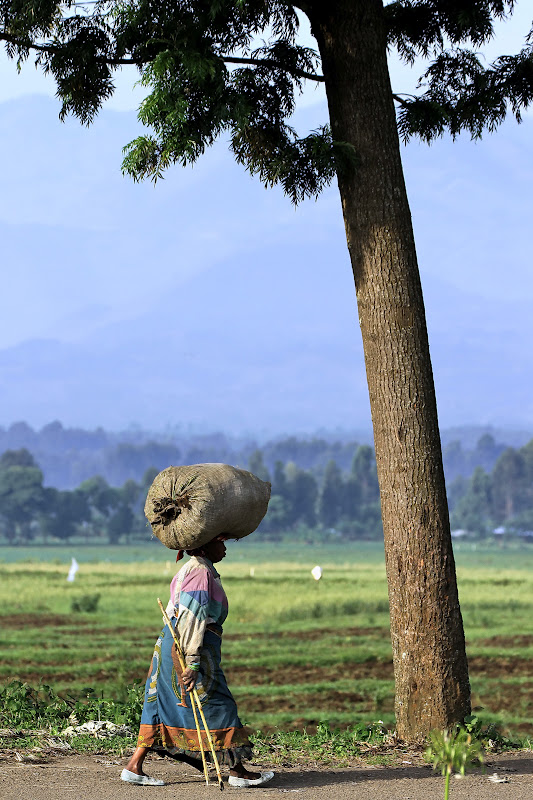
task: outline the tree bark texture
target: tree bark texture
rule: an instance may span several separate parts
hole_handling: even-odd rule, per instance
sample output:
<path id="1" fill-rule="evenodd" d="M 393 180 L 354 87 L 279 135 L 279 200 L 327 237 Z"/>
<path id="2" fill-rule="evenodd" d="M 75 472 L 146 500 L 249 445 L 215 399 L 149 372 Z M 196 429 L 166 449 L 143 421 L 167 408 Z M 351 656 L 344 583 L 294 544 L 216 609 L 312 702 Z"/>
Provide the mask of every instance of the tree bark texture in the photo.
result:
<path id="1" fill-rule="evenodd" d="M 383 520 L 396 688 L 395 706 L 398 736 L 409 741 L 436 729 L 445 729 L 470 714 L 470 692 L 462 618 L 459 604 L 452 547 L 434 387 L 422 293 L 409 206 L 404 181 L 394 104 L 388 71 L 382 0 L 312 0 L 307 10 L 322 58 L 333 139 L 354 145 L 360 165 L 340 172 L 338 178 L 349 250 L 355 281 L 373 424 Z"/>

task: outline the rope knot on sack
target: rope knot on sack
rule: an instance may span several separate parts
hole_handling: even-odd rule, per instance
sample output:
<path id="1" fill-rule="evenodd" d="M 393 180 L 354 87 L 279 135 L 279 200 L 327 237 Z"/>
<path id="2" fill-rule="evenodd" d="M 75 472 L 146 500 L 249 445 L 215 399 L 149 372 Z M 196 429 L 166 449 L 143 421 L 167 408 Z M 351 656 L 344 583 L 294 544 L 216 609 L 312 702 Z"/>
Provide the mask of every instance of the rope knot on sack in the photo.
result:
<path id="1" fill-rule="evenodd" d="M 189 497 L 187 493 L 183 494 L 175 498 L 167 496 L 154 501 L 153 506 L 154 518 L 153 523 L 165 526 L 177 519 L 184 509 L 191 509 Z"/>

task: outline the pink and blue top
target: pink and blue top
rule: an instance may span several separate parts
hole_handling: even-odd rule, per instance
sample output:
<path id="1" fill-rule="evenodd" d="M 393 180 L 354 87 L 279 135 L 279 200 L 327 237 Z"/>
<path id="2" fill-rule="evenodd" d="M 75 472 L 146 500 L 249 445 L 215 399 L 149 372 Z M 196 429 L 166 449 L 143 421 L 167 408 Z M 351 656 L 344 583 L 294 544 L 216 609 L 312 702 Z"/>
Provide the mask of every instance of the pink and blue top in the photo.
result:
<path id="1" fill-rule="evenodd" d="M 193 556 L 180 570 L 170 583 L 170 600 L 166 609 L 169 616 L 177 618 L 176 628 L 184 655 L 187 664 L 198 663 L 207 625 L 216 625 L 222 633 L 222 626 L 228 614 L 228 601 L 220 580 L 220 576 L 211 561 L 204 557 Z"/>

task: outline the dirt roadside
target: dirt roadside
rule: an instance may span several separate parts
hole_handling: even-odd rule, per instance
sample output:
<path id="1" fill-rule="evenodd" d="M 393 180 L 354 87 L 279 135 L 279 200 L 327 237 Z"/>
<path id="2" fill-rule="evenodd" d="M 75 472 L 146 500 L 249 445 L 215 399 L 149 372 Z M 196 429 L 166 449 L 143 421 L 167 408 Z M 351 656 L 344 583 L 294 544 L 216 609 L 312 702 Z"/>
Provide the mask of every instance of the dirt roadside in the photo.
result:
<path id="1" fill-rule="evenodd" d="M 116 760 L 102 756 L 76 756 L 57 756 L 42 763 L 17 762 L 14 758 L 1 759 L 0 796 L 1 800 L 117 800 L 136 800 L 147 795 L 154 800 L 202 800 L 221 796 L 216 782 L 206 788 L 202 776 L 185 766 L 165 760 L 154 759 L 146 762 L 146 772 L 167 781 L 165 787 L 147 787 L 128 785 L 118 778 L 126 759 Z M 298 794 L 299 800 L 313 800 L 326 797 L 330 800 L 443 800 L 443 779 L 426 766 L 416 766 L 405 763 L 394 767 L 359 765 L 342 769 L 331 769 L 314 767 L 277 769 L 274 780 L 263 787 L 240 789 L 226 787 L 227 797 L 239 794 L 259 796 L 262 800 L 278 799 L 282 793 Z M 484 772 L 476 769 L 461 780 L 452 780 L 450 795 L 453 800 L 533 800 L 533 751 L 489 756 Z M 500 782 L 492 782 L 489 778 L 495 773 Z"/>

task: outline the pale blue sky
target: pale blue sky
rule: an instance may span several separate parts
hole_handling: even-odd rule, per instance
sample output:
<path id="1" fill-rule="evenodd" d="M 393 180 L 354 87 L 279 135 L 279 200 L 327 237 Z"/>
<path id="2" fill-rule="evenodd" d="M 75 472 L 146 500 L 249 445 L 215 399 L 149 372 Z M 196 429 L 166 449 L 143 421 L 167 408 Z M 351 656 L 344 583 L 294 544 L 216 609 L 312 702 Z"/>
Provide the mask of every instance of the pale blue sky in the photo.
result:
<path id="1" fill-rule="evenodd" d="M 315 394 L 319 408 L 305 417 L 298 408 L 298 388 L 289 386 L 291 366 L 271 380 L 285 381 L 293 409 L 285 419 L 294 428 L 300 416 L 307 426 L 350 426 L 350 391 L 365 416 L 364 370 L 360 358 L 354 299 L 337 187 L 295 209 L 278 189 L 267 191 L 232 161 L 223 144 L 217 145 L 192 169 L 173 168 L 159 185 L 135 184 L 120 174 L 121 147 L 135 136 L 135 110 L 142 94 L 131 88 L 137 77 L 134 70 L 119 72 L 116 93 L 91 129 L 83 129 L 76 120 L 58 121 L 54 84 L 27 63 L 19 76 L 3 52 L 0 58 L 0 127 L 4 156 L 0 213 L 4 268 L 9 271 L 9 293 L 4 295 L 0 327 L 0 351 L 10 363 L 12 349 L 36 339 L 53 339 L 68 347 L 82 347 L 94 371 L 78 395 L 69 396 L 64 375 L 51 387 L 25 381 L 25 371 L 20 372 L 0 410 L 0 425 L 22 416 L 37 425 L 59 416 L 67 424 L 108 424 L 120 428 L 121 412 L 90 397 L 91 387 L 108 368 L 87 354 L 104 351 L 109 336 L 121 344 L 124 361 L 135 362 L 136 352 L 128 350 L 128 338 L 149 339 L 163 297 L 187 298 L 187 292 L 202 293 L 202 274 L 210 282 L 214 270 L 241 269 L 241 279 L 232 279 L 233 297 L 211 299 L 227 305 L 229 329 L 260 290 L 260 274 L 247 286 L 245 277 L 267 252 L 277 260 L 277 281 L 292 270 L 299 251 L 309 260 L 308 297 L 291 324 L 291 306 L 301 301 L 294 277 L 294 295 L 284 298 L 286 326 L 277 334 L 275 312 L 257 311 L 258 331 L 254 331 L 253 316 L 247 322 L 251 345 L 264 352 L 285 348 L 289 336 L 318 352 L 332 325 L 339 324 L 339 341 L 353 335 L 355 350 L 346 350 L 329 382 L 339 381 L 325 400 L 320 388 L 294 369 L 295 384 L 302 384 L 302 403 Z M 530 243 L 533 115 L 530 110 L 520 128 L 512 120 L 479 143 L 443 140 L 430 147 L 413 142 L 403 152 L 430 329 L 434 336 L 437 369 L 452 385 L 466 381 L 452 370 L 458 354 L 471 348 L 471 361 L 463 365 L 468 375 L 502 342 L 498 358 L 516 373 L 530 363 L 517 357 L 524 339 L 522 324 L 533 301 L 533 275 Z M 440 410 L 448 423 L 505 421 L 507 412 L 504 394 L 491 402 L 491 391 L 480 382 L 479 414 L 474 398 L 463 398 L 456 409 L 451 388 Z M 520 0 L 513 20 L 502 26 L 497 41 L 486 50 L 488 60 L 501 53 L 517 51 L 531 26 L 530 4 Z M 296 116 L 304 131 L 327 120 L 321 86 L 307 89 Z M 124 379 L 124 421 L 148 424 L 152 399 L 148 396 L 135 406 L 135 384 Z M 396 91 L 410 91 L 417 73 L 392 62 L 393 80 Z M 338 305 L 340 317 L 316 314 L 324 284 L 332 294 L 331 309 Z M 313 373 L 327 372 L 336 356 L 333 343 L 323 362 L 313 361 Z M 280 402 L 272 426 L 283 427 L 283 398 L 279 390 L 268 403 Z M 246 426 L 253 427 L 266 413 L 247 404 Z M 209 428 L 217 427 L 218 410 L 202 409 L 200 418 Z M 533 406 L 527 393 L 519 405 L 524 420 L 533 420 Z M 260 390 L 260 374 L 244 361 L 251 389 Z M 163 312 L 179 334 L 179 304 Z M 195 416 L 195 385 L 192 376 L 186 391 L 192 398 L 186 414 Z M 242 394 L 237 371 L 227 397 Z M 446 355 L 446 338 L 462 337 L 466 347 L 455 344 Z M 28 361 L 13 355 L 32 374 L 38 352 Z M 235 430 L 240 414 L 220 418 Z M 495 362 L 494 382 L 502 384 L 511 378 L 499 373 Z M 351 358 L 359 359 L 351 384 Z M 199 306 L 199 314 L 221 311 Z M 187 344 L 184 358 L 195 348 Z"/>

